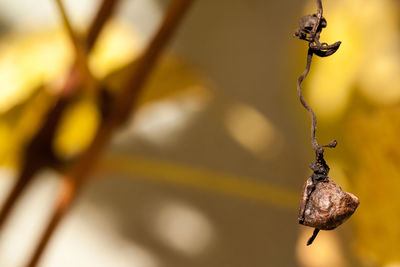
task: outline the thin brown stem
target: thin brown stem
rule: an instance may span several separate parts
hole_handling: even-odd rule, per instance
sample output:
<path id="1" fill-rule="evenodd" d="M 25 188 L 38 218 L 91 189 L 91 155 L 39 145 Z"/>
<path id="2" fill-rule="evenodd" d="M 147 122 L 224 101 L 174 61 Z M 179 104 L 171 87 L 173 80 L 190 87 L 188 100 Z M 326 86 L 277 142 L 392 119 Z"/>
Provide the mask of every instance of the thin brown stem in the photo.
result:
<path id="1" fill-rule="evenodd" d="M 323 157 L 324 147 L 329 147 L 331 148 L 336 146 L 336 141 L 334 140 L 330 142 L 330 144 L 323 146 L 319 145 L 316 136 L 316 129 L 317 121 L 316 116 L 312 109 L 308 104 L 304 98 L 302 94 L 301 84 L 308 74 L 310 70 L 313 55 L 315 54 L 318 56 L 324 57 L 329 56 L 336 52 L 342 42 L 337 42 L 331 45 L 325 43 L 321 44 L 319 41 L 320 33 L 322 29 L 321 22 L 323 11 L 322 4 L 321 0 L 316 0 L 318 8 L 317 18 L 317 22 L 309 21 L 315 23 L 311 32 L 309 32 L 310 36 L 309 38 L 305 38 L 305 36 L 301 35 L 301 31 L 305 29 L 301 29 L 295 34 L 300 38 L 308 41 L 309 46 L 307 54 L 307 61 L 305 69 L 298 79 L 297 85 L 297 89 L 299 97 L 301 103 L 304 107 L 309 113 L 311 117 L 312 122 L 311 127 L 311 140 L 312 146 L 316 154 L 317 161 L 323 162 Z M 312 15 L 306 16 L 307 19 L 313 18 L 316 14 Z M 324 18 L 325 24 L 324 28 L 326 26 L 326 22 Z"/>
<path id="2" fill-rule="evenodd" d="M 163 21 L 160 27 L 151 41 L 140 60 L 137 67 L 132 76 L 121 93 L 116 99 L 110 114 L 106 117 L 95 138 L 90 146 L 72 169 L 68 177 L 69 181 L 73 181 L 74 188 L 73 193 L 68 199 L 62 198 L 47 226 L 45 231 L 29 263 L 28 267 L 36 267 L 49 241 L 57 226 L 61 221 L 67 210 L 71 205 L 84 184 L 99 158 L 101 153 L 110 140 L 114 132 L 128 116 L 137 99 L 139 94 L 142 90 L 144 84 L 155 65 L 165 47 L 194 0 L 174 0 L 171 4 Z"/>
<path id="3" fill-rule="evenodd" d="M 31 182 L 36 173 L 46 166 L 54 166 L 57 160 L 52 151 L 51 147 L 57 124 L 61 117 L 63 111 L 67 104 L 67 100 L 63 98 L 59 100 L 52 109 L 52 112 L 47 113 L 46 122 L 40 129 L 26 147 L 23 156 L 21 169 L 13 187 L 9 193 L 3 206 L 0 212 L 0 231 L 2 230 L 5 223 L 19 199 Z"/>
<path id="4" fill-rule="evenodd" d="M 320 24 L 320 22 L 323 16 L 323 13 L 322 0 L 316 0 L 318 10 L 317 15 L 317 21 L 314 26 L 310 35 L 312 37 L 310 38 L 314 38 L 318 35 L 317 31 Z M 318 38 L 315 39 L 316 42 L 319 46 L 319 35 Z"/>
<path id="5" fill-rule="evenodd" d="M 321 229 L 315 228 L 312 235 L 307 242 L 307 246 L 311 245 L 317 236 L 320 230 Z"/>
<path id="6" fill-rule="evenodd" d="M 114 12 L 114 11 L 120 2 L 120 0 L 103 0 L 99 9 L 95 17 L 87 34 L 86 43 L 87 49 L 91 49 L 94 45 L 96 40 L 97 40 L 97 37 L 103 28 L 106 22 L 107 22 Z"/>
<path id="7" fill-rule="evenodd" d="M 165 46 L 171 37 L 175 29 L 179 24 L 185 13 L 194 1 L 195 0 L 174 0 L 170 5 L 170 7 L 163 22 L 145 51 L 138 61 L 138 66 L 116 101 L 113 107 L 114 112 L 111 121 L 123 121 L 130 112 L 130 110 L 139 95 L 139 91 L 146 79 L 150 71 L 159 57 Z"/>
<path id="8" fill-rule="evenodd" d="M 331 45 L 325 43 L 321 43 L 319 40 L 322 29 L 326 27 L 327 23 L 323 16 L 322 0 L 316 0 L 318 9 L 318 13 L 316 14 L 305 16 L 300 20 L 300 29 L 294 34 L 301 39 L 306 40 L 308 43 L 307 61 L 305 69 L 298 79 L 297 86 L 298 95 L 301 103 L 309 113 L 312 121 L 311 128 L 311 140 L 312 146 L 315 152 L 316 160 L 310 164 L 310 168 L 313 170 L 312 179 L 312 184 L 306 195 L 304 204 L 300 205 L 300 210 L 299 223 L 303 224 L 305 215 L 305 208 L 310 198 L 316 187 L 316 184 L 328 180 L 329 167 L 324 158 L 324 147 L 334 148 L 337 144 L 336 140 L 332 140 L 328 145 L 323 146 L 319 145 L 316 136 L 316 127 L 317 121 L 316 116 L 312 109 L 305 100 L 302 95 L 301 84 L 310 71 L 313 54 L 322 57 L 329 56 L 336 52 L 342 42 L 337 42 Z M 315 227 L 312 237 L 308 240 L 307 245 L 311 244 L 317 236 L 320 230 Z M 307 28 L 310 23 L 313 23 L 313 27 L 311 31 Z"/>
<path id="9" fill-rule="evenodd" d="M 57 5 L 59 9 L 63 22 L 68 34 L 70 40 L 73 46 L 75 53 L 75 58 L 76 64 L 79 69 L 79 73 L 81 77 L 80 77 L 86 86 L 85 87 L 86 91 L 91 93 L 95 91 L 96 86 L 96 82 L 89 69 L 86 50 L 83 46 L 84 45 L 79 39 L 76 33 L 73 28 L 64 6 L 61 0 L 56 0 Z"/>
<path id="10" fill-rule="evenodd" d="M 70 204 L 76 195 L 76 187 L 74 181 L 68 179 L 64 179 L 61 188 L 57 202 L 57 206 L 55 208 L 51 218 L 36 248 L 35 252 L 26 266 L 29 267 L 36 267 L 44 250 L 55 229 L 64 216 L 68 209 Z"/>
<path id="11" fill-rule="evenodd" d="M 322 0 L 316 0 L 318 9 L 318 13 L 322 14 L 321 15 L 321 17 L 323 13 Z"/>
<path id="12" fill-rule="evenodd" d="M 62 2 L 62 0 L 56 0 L 56 3 L 60 12 L 62 19 L 64 25 L 67 31 L 67 33 L 72 44 L 74 48 L 76 55 L 78 55 L 79 54 L 81 49 L 80 46 L 81 46 L 78 40 L 77 36 L 67 15 L 66 11 Z"/>
<path id="13" fill-rule="evenodd" d="M 298 79 L 297 85 L 297 89 L 300 101 L 304 107 L 310 114 L 312 122 L 311 129 L 311 138 L 312 146 L 315 151 L 317 151 L 319 147 L 319 145 L 316 138 L 316 127 L 317 121 L 316 116 L 312 109 L 308 104 L 302 95 L 301 84 L 305 78 L 308 74 L 311 66 L 312 61 L 313 51 L 310 49 L 308 49 L 306 67 L 304 71 Z"/>
<path id="14" fill-rule="evenodd" d="M 8 217 L 11 213 L 16 202 L 23 193 L 29 183 L 30 183 L 31 179 L 30 179 L 33 174 L 37 171 L 33 165 L 28 163 L 27 167 L 21 172 L 20 172 L 18 177 L 17 177 L 16 181 L 6 199 L 1 210 L 0 217 L 0 229 L 2 229 Z"/>

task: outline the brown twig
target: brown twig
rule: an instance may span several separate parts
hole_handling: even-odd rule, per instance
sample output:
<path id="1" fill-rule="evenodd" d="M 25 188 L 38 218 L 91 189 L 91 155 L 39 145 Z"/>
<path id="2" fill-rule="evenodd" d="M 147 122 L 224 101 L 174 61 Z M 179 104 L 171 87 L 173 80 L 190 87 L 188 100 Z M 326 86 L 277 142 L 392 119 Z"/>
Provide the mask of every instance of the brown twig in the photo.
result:
<path id="1" fill-rule="evenodd" d="M 334 148 L 337 144 L 336 140 L 332 140 L 328 145 L 322 146 L 318 143 L 316 136 L 316 131 L 317 119 L 315 114 L 312 109 L 303 97 L 301 88 L 301 84 L 310 71 L 313 55 L 324 57 L 329 56 L 336 52 L 342 42 L 337 42 L 331 45 L 324 43 L 320 43 L 319 39 L 322 29 L 326 27 L 327 23 L 323 15 L 323 9 L 321 0 L 316 0 L 318 12 L 315 14 L 304 16 L 300 21 L 300 29 L 295 32 L 295 36 L 307 41 L 309 46 L 307 54 L 307 61 L 305 70 L 298 79 L 297 85 L 297 89 L 300 102 L 309 113 L 311 118 L 311 141 L 312 147 L 315 152 L 316 158 L 315 162 L 311 163 L 310 166 L 313 171 L 312 177 L 312 183 L 309 187 L 305 199 L 300 206 L 299 218 L 298 219 L 300 224 L 303 224 L 305 220 L 305 209 L 308 204 L 311 195 L 314 191 L 317 183 L 329 181 L 328 180 L 329 167 L 324 159 L 324 147 Z M 315 228 L 314 233 L 307 243 L 308 246 L 312 243 L 318 234 L 319 229 Z"/>
<path id="2" fill-rule="evenodd" d="M 62 195 L 40 241 L 27 267 L 35 267 L 39 261 L 50 238 L 58 225 L 75 199 L 101 154 L 111 138 L 114 132 L 128 116 L 142 90 L 144 84 L 174 32 L 194 0 L 174 0 L 171 4 L 160 27 L 143 54 L 132 76 L 120 94 L 115 100 L 110 113 L 105 119 L 92 143 L 87 150 L 73 167 L 68 175 L 64 178 L 71 190 L 67 198 Z"/>
<path id="3" fill-rule="evenodd" d="M 0 232 L 15 205 L 37 172 L 46 167 L 54 167 L 60 163 L 53 153 L 52 148 L 52 142 L 61 117 L 65 109 L 69 105 L 72 96 L 76 93 L 77 89 L 80 85 L 80 76 L 79 69 L 74 65 L 71 69 L 67 79 L 60 91 L 61 93 L 55 104 L 47 113 L 42 126 L 27 145 L 21 163 L 21 169 L 14 185 L 7 197 L 0 212 Z M 104 24 L 98 21 L 106 21 L 111 15 L 111 13 L 106 13 L 102 13 L 102 18 L 98 19 L 99 15 L 97 15 L 97 22 L 92 24 L 92 28 L 97 28 L 96 32 L 92 29 L 88 32 L 92 32 L 91 40 L 94 44 L 103 25 Z M 109 2 L 109 0 L 104 0 L 104 2 Z M 114 2 L 118 2 L 117 0 L 113 0 Z"/>
<path id="4" fill-rule="evenodd" d="M 94 93 L 96 86 L 96 82 L 90 71 L 88 64 L 86 49 L 84 47 L 85 43 L 80 41 L 72 26 L 71 21 L 68 17 L 64 6 L 61 0 L 56 0 L 57 5 L 61 15 L 63 23 L 66 29 L 71 43 L 72 43 L 75 53 L 75 57 L 76 65 L 79 69 L 80 78 L 84 84 L 85 91 L 90 93 Z M 99 24 L 95 23 L 93 25 L 97 26 Z M 94 32 L 99 34 L 99 31 Z M 99 12 L 103 10 L 101 10 L 101 8 Z"/>
<path id="5" fill-rule="evenodd" d="M 312 61 L 313 53 L 311 49 L 309 49 L 307 55 L 306 67 L 304 71 L 298 79 L 297 85 L 297 89 L 300 102 L 301 102 L 304 107 L 310 114 L 312 123 L 311 130 L 311 140 L 312 146 L 315 151 L 317 151 L 319 146 L 318 142 L 316 138 L 316 127 L 317 121 L 316 116 L 312 109 L 305 100 L 302 94 L 301 85 L 301 84 L 305 78 L 308 74 L 311 66 Z"/>
<path id="6" fill-rule="evenodd" d="M 321 0 L 316 0 L 318 8 L 317 14 L 309 15 L 302 17 L 300 21 L 300 28 L 295 32 L 295 36 L 307 41 L 309 46 L 307 54 L 307 61 L 305 70 L 298 79 L 297 88 L 300 102 L 309 113 L 312 121 L 311 128 L 311 140 L 312 146 L 316 154 L 316 160 L 318 164 L 324 162 L 323 157 L 324 147 L 336 147 L 337 143 L 335 140 L 331 141 L 328 145 L 322 146 L 318 143 L 316 136 L 316 128 L 317 120 L 315 114 L 302 95 L 301 84 L 309 72 L 311 65 L 313 54 L 323 57 L 329 56 L 336 52 L 342 42 L 337 42 L 331 45 L 324 43 L 320 43 L 319 39 L 322 29 L 326 27 L 327 23 L 323 16 L 323 9 Z"/>
<path id="7" fill-rule="evenodd" d="M 307 246 L 311 245 L 317 236 L 320 230 L 321 229 L 315 228 L 312 235 L 307 242 Z"/>
<path id="8" fill-rule="evenodd" d="M 36 244 L 35 252 L 29 262 L 27 267 L 33 267 L 37 266 L 41 256 L 45 250 L 46 246 L 52 235 L 55 229 L 64 216 L 68 209 L 69 205 L 76 194 L 76 190 L 75 183 L 69 179 L 62 180 L 63 181 L 61 190 L 58 197 L 58 202 L 54 212 L 50 220 L 37 245 Z"/>
<path id="9" fill-rule="evenodd" d="M 53 167 L 59 163 L 52 150 L 52 142 L 58 123 L 60 120 L 63 111 L 69 102 L 66 98 L 61 98 L 55 105 L 47 115 L 46 120 L 44 124 L 25 148 L 22 160 L 21 161 L 21 169 L 15 183 L 7 197 L 0 213 L 0 232 L 3 228 L 4 224 L 9 216 L 16 203 L 27 187 L 28 187 L 36 173 L 45 167 Z"/>
<path id="10" fill-rule="evenodd" d="M 81 45 L 78 40 L 77 35 L 76 35 L 69 18 L 68 17 L 65 9 L 63 3 L 62 5 L 62 0 L 56 0 L 56 3 L 61 15 L 63 23 L 67 31 L 67 33 L 72 44 L 74 48 L 76 55 L 80 55 Z"/>
<path id="11" fill-rule="evenodd" d="M 103 28 L 106 22 L 109 20 L 113 13 L 116 8 L 120 2 L 119 0 L 104 0 L 101 5 L 93 21 L 87 34 L 86 42 L 86 46 L 88 50 L 92 49 L 97 39 L 97 37 Z"/>
<path id="12" fill-rule="evenodd" d="M 7 197 L 5 201 L 1 210 L 0 217 L 0 229 L 2 229 L 2 227 L 8 218 L 9 215 L 14 207 L 16 202 L 19 198 L 31 180 L 31 178 L 37 171 L 36 166 L 33 166 L 33 164 L 26 164 L 22 171 L 20 172 L 16 182 Z"/>

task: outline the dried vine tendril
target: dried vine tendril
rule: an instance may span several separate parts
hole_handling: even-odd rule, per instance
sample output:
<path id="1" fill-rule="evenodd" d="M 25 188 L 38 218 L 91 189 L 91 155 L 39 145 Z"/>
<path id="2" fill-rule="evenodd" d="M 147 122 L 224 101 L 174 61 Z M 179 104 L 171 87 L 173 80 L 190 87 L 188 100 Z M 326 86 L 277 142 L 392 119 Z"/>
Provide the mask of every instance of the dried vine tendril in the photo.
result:
<path id="1" fill-rule="evenodd" d="M 340 40 L 330 45 L 319 41 L 322 29 L 327 26 L 327 22 L 323 15 L 322 0 L 317 0 L 318 12 L 315 14 L 305 16 L 300 19 L 299 24 L 300 28 L 294 33 L 298 38 L 308 42 L 307 64 L 305 70 L 298 79 L 297 88 L 300 101 L 303 106 L 310 114 L 312 122 L 311 129 L 311 139 L 312 147 L 315 151 L 316 161 L 310 164 L 313 173 L 307 180 L 303 187 L 302 196 L 300 203 L 298 221 L 301 224 L 315 228 L 312 237 L 308 240 L 307 245 L 311 245 L 320 230 L 332 230 L 341 224 L 352 215 L 359 204 L 358 198 L 352 194 L 344 191 L 328 177 L 329 167 L 324 159 L 324 147 L 334 148 L 337 144 L 336 140 L 332 140 L 328 145 L 320 145 L 316 138 L 316 128 L 317 120 L 315 114 L 302 95 L 301 84 L 309 72 L 311 66 L 312 58 L 314 54 L 321 57 L 326 57 L 335 53 L 341 44 Z"/>

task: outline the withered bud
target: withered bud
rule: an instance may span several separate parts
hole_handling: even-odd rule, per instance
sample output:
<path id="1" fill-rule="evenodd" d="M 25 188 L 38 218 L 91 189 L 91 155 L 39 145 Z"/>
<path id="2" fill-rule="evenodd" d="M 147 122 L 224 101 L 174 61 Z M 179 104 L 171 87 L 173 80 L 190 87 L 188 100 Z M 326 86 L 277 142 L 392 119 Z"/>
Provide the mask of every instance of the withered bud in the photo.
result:
<path id="1" fill-rule="evenodd" d="M 331 230 L 342 224 L 345 221 L 354 213 L 360 202 L 356 196 L 350 193 L 344 191 L 328 177 L 323 181 L 314 184 L 311 176 L 304 185 L 302 193 L 302 197 L 300 202 L 299 217 L 299 223 L 308 226 L 323 230 Z"/>

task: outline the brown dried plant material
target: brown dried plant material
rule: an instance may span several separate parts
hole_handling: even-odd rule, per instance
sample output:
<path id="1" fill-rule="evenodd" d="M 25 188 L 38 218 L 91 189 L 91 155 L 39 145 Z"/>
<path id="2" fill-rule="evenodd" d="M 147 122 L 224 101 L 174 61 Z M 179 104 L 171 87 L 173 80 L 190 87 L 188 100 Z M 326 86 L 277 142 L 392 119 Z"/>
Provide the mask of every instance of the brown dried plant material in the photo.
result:
<path id="1" fill-rule="evenodd" d="M 310 166 L 313 171 L 312 175 L 306 182 L 303 188 L 298 217 L 299 223 L 308 226 L 315 228 L 314 233 L 307 243 L 308 246 L 314 241 L 320 230 L 331 230 L 340 225 L 351 216 L 359 205 L 359 201 L 357 197 L 352 194 L 345 192 L 328 177 L 329 167 L 324 159 L 324 148 L 334 148 L 337 144 L 336 140 L 332 140 L 328 145 L 320 145 L 317 140 L 316 135 L 316 116 L 312 109 L 307 103 L 303 97 L 301 88 L 301 84 L 309 72 L 311 65 L 313 55 L 321 57 L 326 57 L 335 53 L 342 42 L 339 41 L 330 45 L 326 43 L 321 43 L 319 39 L 322 29 L 327 26 L 327 22 L 323 15 L 322 0 L 316 0 L 318 11 L 316 14 L 308 15 L 301 18 L 299 24 L 299 29 L 295 32 L 295 36 L 308 42 L 307 64 L 305 69 L 299 78 L 297 84 L 297 89 L 300 102 L 309 113 L 312 121 L 311 128 L 311 142 L 317 159 Z"/>
<path id="2" fill-rule="evenodd" d="M 302 195 L 300 202 L 299 218 L 299 223 L 308 226 L 320 229 L 321 230 L 333 230 L 345 221 L 354 213 L 360 202 L 356 196 L 350 193 L 343 191 L 341 187 L 336 184 L 329 178 L 325 181 L 319 182 L 314 186 L 311 176 L 305 183 L 303 188 Z"/>

